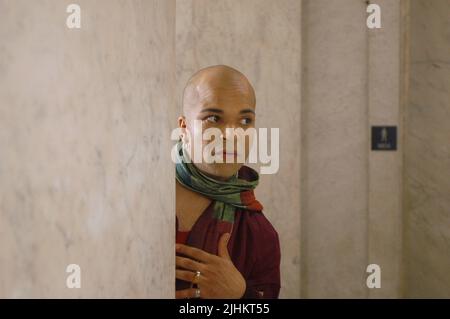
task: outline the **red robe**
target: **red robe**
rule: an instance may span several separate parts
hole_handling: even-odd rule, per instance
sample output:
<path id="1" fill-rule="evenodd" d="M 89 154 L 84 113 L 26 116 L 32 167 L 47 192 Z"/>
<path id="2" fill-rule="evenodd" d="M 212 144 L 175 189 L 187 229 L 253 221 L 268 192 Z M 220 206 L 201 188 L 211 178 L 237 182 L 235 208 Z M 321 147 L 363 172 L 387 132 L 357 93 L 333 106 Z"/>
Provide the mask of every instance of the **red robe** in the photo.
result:
<path id="1" fill-rule="evenodd" d="M 261 211 L 253 211 L 237 209 L 235 213 L 235 219 L 230 239 L 228 243 L 228 250 L 234 265 L 240 272 L 246 281 L 246 290 L 243 298 L 251 298 L 255 299 L 264 298 L 278 298 L 280 287 L 280 246 L 278 234 L 271 224 Z M 215 221 L 211 216 L 214 200 L 205 210 L 195 223 L 189 233 L 184 235 L 177 231 L 177 242 L 187 241 L 184 244 L 202 249 L 210 253 L 217 254 L 217 243 L 203 243 L 201 239 Z M 189 288 L 190 283 L 177 279 L 176 282 L 176 290 Z M 175 228 L 178 230 L 178 220 Z"/>

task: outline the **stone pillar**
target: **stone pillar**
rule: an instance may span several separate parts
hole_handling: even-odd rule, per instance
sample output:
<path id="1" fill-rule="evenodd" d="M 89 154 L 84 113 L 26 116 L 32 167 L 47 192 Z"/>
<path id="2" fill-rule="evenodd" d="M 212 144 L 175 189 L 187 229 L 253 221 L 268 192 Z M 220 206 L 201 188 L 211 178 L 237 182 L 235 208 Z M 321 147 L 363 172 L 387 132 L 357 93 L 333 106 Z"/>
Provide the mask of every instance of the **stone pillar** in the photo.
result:
<path id="1" fill-rule="evenodd" d="M 400 291 L 402 196 L 401 180 L 402 158 L 402 146 L 396 152 L 375 152 L 370 149 L 370 125 L 397 125 L 401 130 L 401 50 L 404 45 L 401 41 L 402 19 L 400 9 L 401 1 L 376 1 L 381 8 L 382 29 L 369 30 L 366 24 L 368 2 L 357 0 L 336 1 L 316 0 L 304 0 L 303 5 L 303 51 L 302 132 L 302 236 L 302 298 L 338 298 L 397 297 Z M 371 263 L 379 264 L 382 272 L 382 289 L 369 290 L 366 285 L 366 268 Z"/>
<path id="2" fill-rule="evenodd" d="M 174 97 L 175 82 L 174 41 L 175 11 L 175 2 L 154 0 L 124 1 L 77 1 L 81 8 L 81 29 L 68 29 L 66 25 L 66 2 L 55 0 L 30 2 L 26 0 L 10 1 L 0 0 L 0 9 L 0 298 L 81 297 L 174 298 L 174 167 L 170 157 L 170 131 L 176 124 Z M 66 288 L 66 266 L 74 263 L 81 267 L 81 289 Z"/>
<path id="3" fill-rule="evenodd" d="M 406 215 L 405 224 L 407 229 L 406 236 L 406 276 L 405 291 L 408 298 L 450 298 L 450 214 L 450 155 L 450 111 L 450 21 L 449 17 L 450 7 L 450 0 L 438 0 L 434 1 L 412 0 L 411 5 L 410 66 L 410 86 L 407 113 L 407 138 L 405 162 L 405 199 Z"/>

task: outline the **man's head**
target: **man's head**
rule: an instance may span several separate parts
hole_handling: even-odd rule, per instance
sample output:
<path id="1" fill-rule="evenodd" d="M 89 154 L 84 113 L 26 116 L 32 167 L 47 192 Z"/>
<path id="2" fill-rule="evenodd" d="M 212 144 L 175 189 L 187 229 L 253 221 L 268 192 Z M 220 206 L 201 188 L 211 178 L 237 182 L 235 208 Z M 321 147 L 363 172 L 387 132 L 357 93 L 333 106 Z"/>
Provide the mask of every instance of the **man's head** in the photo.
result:
<path id="1" fill-rule="evenodd" d="M 233 139 L 236 144 L 237 136 L 227 135 L 226 128 L 240 128 L 244 130 L 255 127 L 255 115 L 256 99 L 254 89 L 244 75 L 235 69 L 224 65 L 216 65 L 199 70 L 189 80 L 183 92 L 183 116 L 179 116 L 178 123 L 183 133 L 183 141 L 188 147 L 191 158 L 195 155 L 193 138 L 196 138 L 195 134 L 203 134 L 203 131 L 209 128 L 217 128 L 222 132 L 223 146 L 226 152 L 225 140 Z M 227 179 L 237 172 L 244 163 L 236 163 L 236 156 L 223 154 L 224 162 L 227 155 L 235 158 L 233 163 L 195 163 L 196 167 L 206 174 L 218 179 Z M 203 123 L 201 132 L 194 132 L 194 120 L 199 120 Z M 245 137 L 245 159 L 249 156 L 249 138 Z M 212 141 L 202 140 L 203 147 Z"/>

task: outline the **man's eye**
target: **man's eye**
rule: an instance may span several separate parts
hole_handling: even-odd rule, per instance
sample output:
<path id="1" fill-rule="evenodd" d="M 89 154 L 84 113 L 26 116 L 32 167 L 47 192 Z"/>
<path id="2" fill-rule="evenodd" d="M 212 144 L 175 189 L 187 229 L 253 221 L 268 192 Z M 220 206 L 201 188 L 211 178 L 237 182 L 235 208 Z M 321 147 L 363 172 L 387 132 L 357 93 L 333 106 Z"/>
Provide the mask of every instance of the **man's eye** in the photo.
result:
<path id="1" fill-rule="evenodd" d="M 252 123 L 252 120 L 249 118 L 245 118 L 241 120 L 241 124 L 246 125 L 248 125 Z"/>
<path id="2" fill-rule="evenodd" d="M 216 123 L 219 119 L 219 117 L 215 115 L 211 115 L 211 116 L 206 117 L 204 120 L 208 121 L 212 123 Z"/>

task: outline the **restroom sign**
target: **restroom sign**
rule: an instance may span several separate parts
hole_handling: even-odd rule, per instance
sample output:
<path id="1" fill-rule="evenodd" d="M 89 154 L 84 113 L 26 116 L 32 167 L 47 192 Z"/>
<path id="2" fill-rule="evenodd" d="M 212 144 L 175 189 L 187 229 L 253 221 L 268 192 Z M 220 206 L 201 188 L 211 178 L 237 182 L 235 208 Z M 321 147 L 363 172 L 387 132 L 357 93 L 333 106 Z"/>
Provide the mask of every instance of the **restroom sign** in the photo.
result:
<path id="1" fill-rule="evenodd" d="M 372 126 L 372 150 L 397 150 L 397 126 Z"/>

